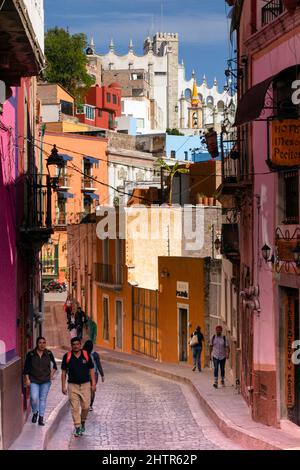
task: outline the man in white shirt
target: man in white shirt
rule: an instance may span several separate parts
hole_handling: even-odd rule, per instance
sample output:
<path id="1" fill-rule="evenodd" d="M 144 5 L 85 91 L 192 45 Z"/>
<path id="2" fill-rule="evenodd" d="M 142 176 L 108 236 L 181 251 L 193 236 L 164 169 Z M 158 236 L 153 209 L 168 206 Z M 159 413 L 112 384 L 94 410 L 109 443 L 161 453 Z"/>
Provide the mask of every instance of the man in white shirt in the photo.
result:
<path id="1" fill-rule="evenodd" d="M 212 358 L 214 365 L 214 382 L 213 386 L 218 389 L 218 384 L 219 366 L 221 370 L 221 382 L 222 386 L 225 386 L 225 369 L 226 361 L 229 357 L 230 349 L 228 341 L 225 336 L 221 335 L 223 330 L 222 326 L 216 326 L 216 334 L 212 336 L 210 343 L 210 356 Z"/>

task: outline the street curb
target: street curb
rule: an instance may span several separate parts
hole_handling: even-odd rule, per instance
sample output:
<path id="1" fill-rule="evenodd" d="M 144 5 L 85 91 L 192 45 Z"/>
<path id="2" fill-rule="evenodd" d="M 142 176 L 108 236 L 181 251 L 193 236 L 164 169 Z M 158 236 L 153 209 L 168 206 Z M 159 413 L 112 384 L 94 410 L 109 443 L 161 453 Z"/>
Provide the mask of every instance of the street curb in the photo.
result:
<path id="1" fill-rule="evenodd" d="M 286 448 L 272 444 L 268 441 L 260 437 L 255 436 L 255 434 L 250 431 L 247 432 L 236 425 L 219 410 L 216 411 L 207 396 L 199 391 L 191 379 L 173 373 L 158 369 L 149 365 L 136 363 L 127 359 L 116 358 L 112 356 L 109 356 L 109 352 L 105 349 L 105 358 L 103 355 L 101 359 L 103 361 L 128 365 L 139 369 L 145 372 L 151 373 L 168 379 L 189 385 L 191 389 L 200 403 L 205 409 L 210 417 L 221 431 L 230 439 L 248 449 L 253 450 L 286 450 Z"/>
<path id="2" fill-rule="evenodd" d="M 48 445 L 49 441 L 58 427 L 60 421 L 62 417 L 67 411 L 69 407 L 69 401 L 68 397 L 64 397 L 60 403 L 60 404 L 55 407 L 48 417 L 46 425 L 48 424 L 47 428 L 43 436 L 42 449 L 39 450 L 46 450 Z"/>

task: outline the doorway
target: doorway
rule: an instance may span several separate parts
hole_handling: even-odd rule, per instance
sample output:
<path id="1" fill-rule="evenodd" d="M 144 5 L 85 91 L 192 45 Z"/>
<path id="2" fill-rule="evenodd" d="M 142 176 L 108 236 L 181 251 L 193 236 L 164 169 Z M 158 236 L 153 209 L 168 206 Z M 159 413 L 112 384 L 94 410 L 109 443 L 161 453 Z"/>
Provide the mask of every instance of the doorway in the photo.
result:
<path id="1" fill-rule="evenodd" d="M 122 327 L 123 307 L 123 302 L 118 300 L 116 302 L 116 346 L 118 349 L 122 349 L 122 332 L 123 328 Z"/>
<path id="2" fill-rule="evenodd" d="M 285 289 L 285 297 L 284 308 L 285 312 L 284 337 L 284 363 L 285 403 L 287 411 L 287 415 L 288 419 L 299 426 L 300 426 L 300 396 L 299 392 L 300 388 L 300 375 L 299 352 L 300 327 L 299 312 L 299 291 L 296 289 Z"/>
<path id="3" fill-rule="evenodd" d="M 188 360 L 188 307 L 179 307 L 178 313 L 179 315 L 179 361 L 182 362 L 187 362 Z"/>

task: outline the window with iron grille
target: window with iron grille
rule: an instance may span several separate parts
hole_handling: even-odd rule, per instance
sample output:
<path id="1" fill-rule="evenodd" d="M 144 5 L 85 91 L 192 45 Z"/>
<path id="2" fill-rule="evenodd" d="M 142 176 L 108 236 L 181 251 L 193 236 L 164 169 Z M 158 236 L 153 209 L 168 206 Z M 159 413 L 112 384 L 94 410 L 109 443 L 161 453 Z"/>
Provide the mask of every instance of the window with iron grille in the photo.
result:
<path id="1" fill-rule="evenodd" d="M 283 222 L 285 224 L 299 224 L 299 180 L 298 171 L 284 172 L 284 202 L 285 218 Z"/>

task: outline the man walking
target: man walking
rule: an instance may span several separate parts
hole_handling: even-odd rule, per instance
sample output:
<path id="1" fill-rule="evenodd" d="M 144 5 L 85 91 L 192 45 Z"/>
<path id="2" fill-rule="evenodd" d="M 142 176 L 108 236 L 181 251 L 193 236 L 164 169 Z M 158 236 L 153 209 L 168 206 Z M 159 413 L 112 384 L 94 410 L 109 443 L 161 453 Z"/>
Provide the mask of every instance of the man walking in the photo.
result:
<path id="1" fill-rule="evenodd" d="M 61 368 L 62 368 L 62 393 L 69 396 L 70 405 L 75 429 L 74 434 L 75 437 L 80 437 L 85 431 L 85 425 L 91 401 L 91 392 L 96 393 L 96 382 L 93 362 L 89 354 L 81 349 L 81 342 L 80 338 L 76 337 L 71 340 L 72 351 L 64 355 Z M 68 390 L 66 387 L 66 377 L 68 371 Z"/>
<path id="2" fill-rule="evenodd" d="M 195 371 L 196 369 L 196 364 L 198 367 L 198 371 L 201 372 L 201 360 L 202 344 L 204 340 L 204 337 L 201 331 L 201 330 L 200 326 L 197 326 L 196 329 L 192 335 L 191 338 L 192 345 L 191 345 L 193 356 L 193 369 L 191 370 Z"/>
<path id="3" fill-rule="evenodd" d="M 221 382 L 222 386 L 225 386 L 225 369 L 226 361 L 229 357 L 230 350 L 228 341 L 226 337 L 221 334 L 223 330 L 222 326 L 216 326 L 216 334 L 211 338 L 210 347 L 210 356 L 212 358 L 214 365 L 214 382 L 213 386 L 218 389 L 218 384 L 219 366 L 221 370 Z"/>
<path id="4" fill-rule="evenodd" d="M 26 357 L 23 373 L 25 377 L 25 385 L 30 388 L 30 399 L 33 416 L 32 417 L 32 423 L 36 423 L 38 419 L 39 426 L 44 426 L 44 417 L 47 397 L 51 386 L 51 383 L 57 370 L 57 366 L 52 352 L 46 349 L 46 341 L 44 337 L 38 337 L 36 343 L 36 348 L 28 353 Z M 53 367 L 51 371 L 51 363 Z"/>
<path id="5" fill-rule="evenodd" d="M 77 336 L 81 341 L 83 337 L 83 328 L 86 323 L 87 325 L 87 317 L 84 311 L 83 312 L 80 306 L 77 309 L 75 316 L 75 322 L 77 330 Z"/>

